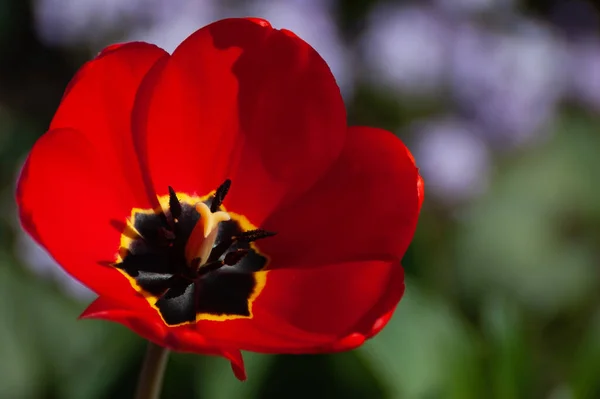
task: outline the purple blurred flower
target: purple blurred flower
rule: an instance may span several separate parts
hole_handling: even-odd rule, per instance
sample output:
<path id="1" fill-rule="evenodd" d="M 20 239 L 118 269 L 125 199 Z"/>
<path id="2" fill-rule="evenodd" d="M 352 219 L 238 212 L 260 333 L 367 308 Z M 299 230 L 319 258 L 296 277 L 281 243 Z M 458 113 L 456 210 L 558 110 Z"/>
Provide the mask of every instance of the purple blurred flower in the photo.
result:
<path id="1" fill-rule="evenodd" d="M 414 135 L 417 139 L 415 154 L 422 175 L 427 184 L 427 191 L 443 201 L 450 203 L 467 200 L 484 192 L 487 188 L 490 165 L 489 153 L 485 144 L 481 139 L 481 134 L 475 127 L 466 122 L 453 118 L 446 118 L 417 124 L 414 128 Z"/>
<path id="2" fill-rule="evenodd" d="M 520 145 L 540 137 L 544 132 L 544 128 L 552 119 L 557 104 L 564 90 L 565 83 L 564 68 L 564 54 L 561 44 L 547 29 L 529 22 L 518 25 L 518 29 L 511 33 L 493 33 L 464 24 L 457 32 L 452 64 L 452 86 L 457 100 L 463 111 L 481 125 L 483 130 L 499 144 Z"/>
<path id="3" fill-rule="evenodd" d="M 221 17 L 221 10 L 217 2 L 210 0 L 201 1 L 189 0 L 157 0 L 148 11 L 150 15 L 149 21 L 145 24 L 133 25 L 129 30 L 125 36 L 124 41 L 143 41 L 155 44 L 169 52 L 173 52 L 178 45 L 187 37 L 199 28 Z"/>
<path id="4" fill-rule="evenodd" d="M 361 44 L 368 74 L 367 78 L 376 84 L 393 87 L 402 95 L 429 96 L 438 93 L 442 85 L 452 37 L 451 32 L 443 18 L 436 14 L 432 8 L 424 7 L 401 7 L 385 4 L 376 8 L 369 17 L 367 29 Z"/>
<path id="5" fill-rule="evenodd" d="M 69 45 L 101 42 L 109 35 L 118 29 L 120 25 L 126 22 L 135 24 L 148 17 L 147 11 L 151 10 L 156 1 L 132 0 L 125 1 L 119 0 L 105 0 L 101 1 L 89 0 L 34 0 L 34 12 L 36 28 L 38 35 L 43 42 L 53 45 Z"/>
<path id="6" fill-rule="evenodd" d="M 434 0 L 434 4 L 442 10 L 450 15 L 463 16 L 469 16 L 469 15 L 487 12 L 497 12 L 501 10 L 506 10 L 511 8 L 515 2 L 515 0 Z"/>
<path id="7" fill-rule="evenodd" d="M 570 44 L 568 61 L 569 95 L 574 99 L 596 110 L 600 110 L 600 38 L 591 36 L 579 40 Z"/>

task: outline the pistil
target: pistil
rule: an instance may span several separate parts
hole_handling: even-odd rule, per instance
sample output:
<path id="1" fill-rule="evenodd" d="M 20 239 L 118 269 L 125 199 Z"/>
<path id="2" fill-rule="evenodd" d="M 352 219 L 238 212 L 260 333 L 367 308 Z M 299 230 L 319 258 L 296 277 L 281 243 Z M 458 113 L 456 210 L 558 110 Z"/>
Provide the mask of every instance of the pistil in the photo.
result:
<path id="1" fill-rule="evenodd" d="M 220 222 L 229 221 L 231 218 L 227 212 L 221 211 L 211 212 L 211 210 L 204 202 L 198 202 L 195 206 L 196 211 L 199 213 L 200 217 L 193 230 L 187 242 L 185 249 L 185 255 L 188 265 L 201 269 L 207 262 L 216 240 Z"/>

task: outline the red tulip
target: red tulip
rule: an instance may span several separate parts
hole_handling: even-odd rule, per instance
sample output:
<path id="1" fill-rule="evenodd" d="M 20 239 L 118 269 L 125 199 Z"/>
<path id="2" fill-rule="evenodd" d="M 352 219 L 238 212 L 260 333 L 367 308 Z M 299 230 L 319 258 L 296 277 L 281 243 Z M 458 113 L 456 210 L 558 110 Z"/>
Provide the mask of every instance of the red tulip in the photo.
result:
<path id="1" fill-rule="evenodd" d="M 246 378 L 240 350 L 273 353 L 325 353 L 356 348 L 386 325 L 405 290 L 400 261 L 414 235 L 423 194 L 422 180 L 407 148 L 391 133 L 370 127 L 347 127 L 345 109 L 339 90 L 327 64 L 310 46 L 289 31 L 273 29 L 267 21 L 254 19 L 231 19 L 214 22 L 191 35 L 170 55 L 154 45 L 137 42 L 108 47 L 79 71 L 67 89 L 48 131 L 34 145 L 18 183 L 17 197 L 22 225 L 69 273 L 99 295 L 81 316 L 120 322 L 148 340 L 173 350 L 220 355 L 230 360 L 237 378 Z"/>

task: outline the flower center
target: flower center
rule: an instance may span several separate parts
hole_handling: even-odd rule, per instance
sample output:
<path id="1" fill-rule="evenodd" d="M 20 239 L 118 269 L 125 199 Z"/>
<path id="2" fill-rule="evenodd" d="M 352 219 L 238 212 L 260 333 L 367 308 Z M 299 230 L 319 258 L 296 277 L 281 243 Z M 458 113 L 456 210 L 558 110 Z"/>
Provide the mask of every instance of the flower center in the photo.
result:
<path id="1" fill-rule="evenodd" d="M 169 186 L 169 195 L 158 198 L 161 205 L 158 209 L 134 209 L 130 220 L 121 237 L 121 247 L 114 266 L 127 277 L 131 284 L 158 312 L 165 323 L 171 326 L 194 322 L 202 319 L 223 320 L 252 317 L 252 303 L 264 286 L 267 272 L 263 270 L 269 259 L 259 250 L 255 241 L 275 234 L 255 227 L 244 216 L 226 211 L 222 204 L 231 184 L 227 179 L 217 190 L 203 197 L 191 196 L 176 192 Z"/>

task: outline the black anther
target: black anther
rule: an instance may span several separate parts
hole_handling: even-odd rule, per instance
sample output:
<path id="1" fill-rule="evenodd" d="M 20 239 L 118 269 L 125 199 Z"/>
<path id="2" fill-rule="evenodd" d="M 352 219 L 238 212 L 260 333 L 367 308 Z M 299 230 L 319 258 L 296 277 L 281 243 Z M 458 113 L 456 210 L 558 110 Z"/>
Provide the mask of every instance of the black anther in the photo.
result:
<path id="1" fill-rule="evenodd" d="M 254 229 L 256 230 L 251 230 L 241 233 L 233 238 L 240 241 L 248 242 L 252 242 L 258 240 L 276 235 L 276 233 L 268 231 L 261 229 Z"/>
<path id="2" fill-rule="evenodd" d="M 216 261 L 227 251 L 233 242 L 234 241 L 229 238 L 227 238 L 220 242 L 215 246 L 212 249 L 208 259 L 208 263 L 215 261 Z"/>
<path id="3" fill-rule="evenodd" d="M 182 207 L 180 202 L 174 190 L 171 186 L 168 187 L 169 191 L 169 206 L 171 214 L 174 220 L 175 219 L 179 219 L 182 213 Z"/>
<path id="4" fill-rule="evenodd" d="M 213 213 L 217 211 L 221 205 L 230 188 L 231 184 L 231 180 L 230 179 L 226 179 L 218 188 L 215 193 L 210 209 Z"/>

